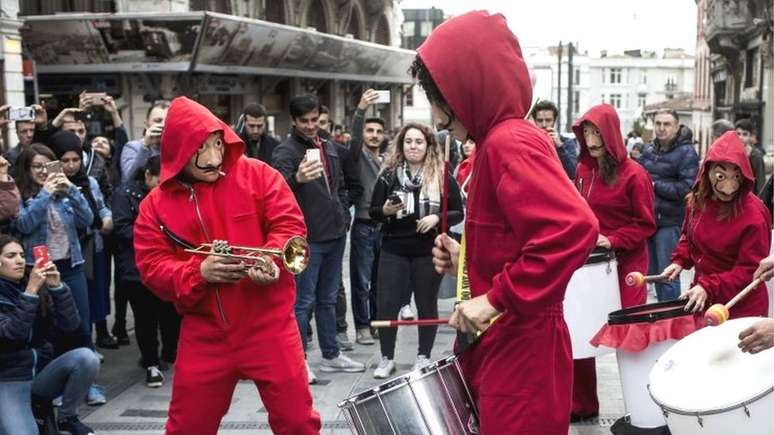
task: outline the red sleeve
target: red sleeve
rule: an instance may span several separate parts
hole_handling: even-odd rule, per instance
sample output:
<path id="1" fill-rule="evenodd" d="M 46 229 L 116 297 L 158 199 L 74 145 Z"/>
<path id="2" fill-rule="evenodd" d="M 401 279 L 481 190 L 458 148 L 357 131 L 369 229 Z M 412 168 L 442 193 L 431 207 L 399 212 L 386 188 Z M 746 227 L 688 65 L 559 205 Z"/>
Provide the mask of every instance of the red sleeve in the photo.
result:
<path id="1" fill-rule="evenodd" d="M 619 249 L 626 251 L 634 249 L 641 245 L 643 241 L 647 239 L 656 232 L 656 225 L 654 213 L 654 196 L 653 187 L 649 177 L 644 171 L 638 172 L 631 180 L 628 193 L 632 210 L 632 218 L 629 224 L 620 227 L 606 236 L 614 249 Z"/>
<path id="2" fill-rule="evenodd" d="M 264 164 L 262 177 L 263 183 L 261 189 L 263 193 L 264 221 L 264 230 L 267 236 L 267 246 L 281 249 L 290 237 L 297 236 L 306 237 L 306 228 L 301 210 L 292 191 L 279 172 Z"/>
<path id="3" fill-rule="evenodd" d="M 188 254 L 183 257 L 179 254 L 179 250 L 168 237 L 164 235 L 160 229 L 160 225 L 154 206 L 153 197 L 149 195 L 141 204 L 138 216 L 134 225 L 134 237 L 135 259 L 142 282 L 158 296 L 162 299 L 174 303 L 180 308 L 184 310 L 197 304 L 205 294 L 209 285 L 203 278 L 200 271 L 200 264 L 206 257 Z"/>
<path id="4" fill-rule="evenodd" d="M 538 312 L 541 308 L 562 301 L 569 281 L 575 270 L 584 264 L 595 244 L 599 230 L 597 220 L 586 203 L 575 190 L 557 162 L 549 156 L 538 152 L 526 152 L 514 156 L 504 169 L 497 187 L 498 204 L 506 213 L 507 222 L 522 247 L 516 260 L 505 264 L 503 270 L 493 277 L 492 287 L 487 294 L 489 302 L 499 311 L 507 311 L 523 315 Z M 555 174 L 555 182 L 545 182 L 546 174 Z"/>
<path id="5" fill-rule="evenodd" d="M 700 276 L 697 281 L 707 292 L 711 300 L 717 303 L 726 303 L 753 280 L 753 275 L 762 259 L 768 256 L 771 239 L 771 231 L 769 222 L 755 222 L 748 226 L 740 237 L 737 261 L 729 271 Z"/>

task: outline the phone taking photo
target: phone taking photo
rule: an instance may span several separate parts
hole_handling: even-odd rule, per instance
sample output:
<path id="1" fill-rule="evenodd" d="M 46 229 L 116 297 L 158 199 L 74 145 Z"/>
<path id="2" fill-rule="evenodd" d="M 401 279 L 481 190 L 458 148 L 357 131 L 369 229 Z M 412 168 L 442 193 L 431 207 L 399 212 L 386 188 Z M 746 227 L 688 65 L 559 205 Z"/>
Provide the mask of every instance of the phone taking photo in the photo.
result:
<path id="1" fill-rule="evenodd" d="M 46 169 L 48 173 L 48 174 L 57 173 L 61 173 L 63 172 L 62 165 L 61 161 L 57 160 L 46 163 Z"/>
<path id="2" fill-rule="evenodd" d="M 10 122 L 21 121 L 33 121 L 35 117 L 35 112 L 34 108 L 30 107 L 12 107 L 8 109 L 8 118 Z"/>
<path id="3" fill-rule="evenodd" d="M 306 152 L 306 161 L 309 162 L 320 161 L 320 150 L 318 149 L 307 149 Z"/>
<path id="4" fill-rule="evenodd" d="M 376 101 L 377 104 L 382 103 L 382 104 L 386 104 L 391 102 L 390 91 L 388 90 L 377 90 L 375 91 L 378 95 L 378 97 Z"/>
<path id="5" fill-rule="evenodd" d="M 38 245 L 33 247 L 33 255 L 35 264 L 43 265 L 49 262 L 49 257 L 46 245 Z"/>
<path id="6" fill-rule="evenodd" d="M 397 193 L 394 193 L 388 197 L 388 201 L 389 200 L 391 204 L 400 204 L 403 202 L 401 198 Z"/>

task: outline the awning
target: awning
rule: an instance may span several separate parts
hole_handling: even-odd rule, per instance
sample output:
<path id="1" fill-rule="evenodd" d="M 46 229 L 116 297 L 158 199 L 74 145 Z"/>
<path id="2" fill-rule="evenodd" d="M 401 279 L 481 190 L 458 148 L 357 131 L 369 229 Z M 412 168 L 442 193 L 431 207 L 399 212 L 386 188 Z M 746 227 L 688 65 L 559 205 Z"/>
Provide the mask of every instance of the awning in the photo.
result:
<path id="1" fill-rule="evenodd" d="M 25 52 L 36 61 L 38 73 L 187 72 L 201 72 L 281 76 L 391 83 L 411 83 L 408 71 L 416 52 L 264 21 L 208 12 L 185 13 L 81 14 L 65 14 L 25 17 L 21 31 Z"/>

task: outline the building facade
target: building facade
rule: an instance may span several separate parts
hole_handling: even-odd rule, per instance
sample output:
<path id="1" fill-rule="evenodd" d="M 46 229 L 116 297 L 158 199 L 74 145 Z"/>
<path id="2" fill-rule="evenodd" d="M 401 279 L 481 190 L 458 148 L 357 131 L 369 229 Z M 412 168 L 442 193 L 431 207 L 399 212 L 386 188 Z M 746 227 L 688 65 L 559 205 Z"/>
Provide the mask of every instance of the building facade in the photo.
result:
<path id="1" fill-rule="evenodd" d="M 35 62 L 39 95 L 53 111 L 77 102 L 80 91 L 106 92 L 116 96 L 132 137 L 140 137 L 147 108 L 154 100 L 182 95 L 196 98 L 227 122 L 234 123 L 247 103 L 262 102 L 268 110 L 270 131 L 282 138 L 289 130 L 288 102 L 291 96 L 307 92 L 315 94 L 330 108 L 332 121 L 347 125 L 363 91 L 368 87 L 392 90 L 394 103 L 376 106 L 375 113 L 392 125 L 400 124 L 402 84 L 412 82 L 406 71 L 414 53 L 399 48 L 402 14 L 392 0 L 114 0 L 26 0 L 21 3 L 20 18 L 25 23 L 21 30 L 25 55 Z"/>
<path id="2" fill-rule="evenodd" d="M 443 22 L 446 18 L 442 10 L 435 8 L 428 9 L 403 9 L 402 38 L 402 48 L 415 51 L 425 40 L 432 30 Z M 430 104 L 422 88 L 417 84 L 412 84 L 404 87 L 403 94 L 403 118 L 405 122 L 417 122 L 432 125 Z"/>

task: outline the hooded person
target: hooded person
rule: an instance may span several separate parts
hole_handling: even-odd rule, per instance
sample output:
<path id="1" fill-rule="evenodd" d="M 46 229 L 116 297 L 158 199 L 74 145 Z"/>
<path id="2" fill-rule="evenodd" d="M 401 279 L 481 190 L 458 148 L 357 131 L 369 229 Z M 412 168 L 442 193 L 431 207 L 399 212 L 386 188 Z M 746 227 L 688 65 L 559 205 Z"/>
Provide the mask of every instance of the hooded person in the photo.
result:
<path id="1" fill-rule="evenodd" d="M 647 270 L 648 264 L 647 240 L 656 230 L 654 211 L 654 195 L 652 183 L 646 170 L 627 156 L 626 148 L 621 135 L 619 118 L 612 105 L 602 104 L 593 107 L 575 122 L 572 127 L 580 147 L 580 157 L 575 180 L 576 188 L 587 201 L 599 222 L 600 232 L 597 241 L 597 247 L 614 250 L 616 256 L 620 295 L 623 308 L 646 303 L 647 295 L 645 287 L 627 286 L 625 278 L 629 272 Z M 599 408 L 596 386 L 595 358 L 574 359 L 574 382 L 571 421 L 597 416 Z"/>
<path id="2" fill-rule="evenodd" d="M 445 233 L 437 237 L 433 253 L 436 270 L 455 275 L 460 262 L 468 274 L 472 299 L 459 302 L 449 322 L 462 332 L 487 331 L 460 355 L 462 369 L 479 411 L 482 435 L 507 433 L 527 435 L 568 433 L 572 382 L 571 344 L 562 308 L 566 287 L 574 271 L 585 263 L 596 242 L 599 229 L 594 214 L 575 189 L 562 168 L 555 147 L 547 135 L 527 120 L 532 91 L 529 76 L 517 39 L 508 28 L 503 16 L 480 11 L 457 16 L 438 26 L 419 49 L 411 71 L 426 92 L 437 127 L 446 128 L 460 141 L 472 138 L 477 145 L 467 201 L 464 234 L 465 256 L 460 256 L 460 245 Z"/>
<path id="3" fill-rule="evenodd" d="M 292 236 L 305 236 L 306 230 L 301 212 L 293 195 L 279 173 L 261 161 L 243 156 L 244 144 L 232 130 L 204 107 L 182 96 L 172 101 L 161 140 L 161 171 L 159 183 L 142 202 L 134 230 L 135 259 L 142 282 L 161 299 L 173 302 L 179 312 L 183 315 L 166 434 L 215 434 L 229 407 L 235 386 L 240 379 L 252 379 L 258 388 L 272 429 L 277 434 L 318 434 L 321 426 L 319 415 L 313 408 L 305 370 L 304 357 L 293 309 L 295 289 L 293 276 L 264 255 L 265 268 L 257 269 L 235 259 L 186 253 L 184 249 L 223 239 L 232 245 L 281 248 Z"/>
<path id="4" fill-rule="evenodd" d="M 752 281 L 761 260 L 768 256 L 771 239 L 771 219 L 765 206 L 752 192 L 755 180 L 744 146 L 733 130 L 720 136 L 711 146 L 698 175 L 697 180 L 687 198 L 687 208 L 680 239 L 672 255 L 672 264 L 662 272 L 675 280 L 682 270 L 694 268 L 695 274 L 691 288 L 680 297 L 687 300 L 686 309 L 696 312 L 715 304 L 726 304 L 742 289 Z M 762 281 L 755 289 L 730 309 L 730 318 L 753 316 L 767 316 L 769 303 L 766 286 Z"/>

